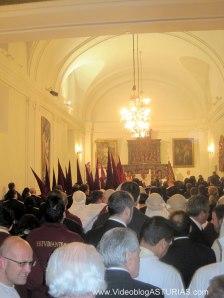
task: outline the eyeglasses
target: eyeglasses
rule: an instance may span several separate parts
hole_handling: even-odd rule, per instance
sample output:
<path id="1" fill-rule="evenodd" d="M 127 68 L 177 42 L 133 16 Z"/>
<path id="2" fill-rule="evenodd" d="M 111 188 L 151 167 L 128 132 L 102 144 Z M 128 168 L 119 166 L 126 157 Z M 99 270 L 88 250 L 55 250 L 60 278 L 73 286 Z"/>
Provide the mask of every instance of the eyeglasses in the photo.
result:
<path id="1" fill-rule="evenodd" d="M 2 257 L 13 262 L 14 262 L 21 267 L 26 267 L 24 266 L 28 265 L 32 267 L 36 265 L 36 261 L 32 260 L 34 261 L 17 261 L 7 257 L 3 256 L 0 257 Z"/>

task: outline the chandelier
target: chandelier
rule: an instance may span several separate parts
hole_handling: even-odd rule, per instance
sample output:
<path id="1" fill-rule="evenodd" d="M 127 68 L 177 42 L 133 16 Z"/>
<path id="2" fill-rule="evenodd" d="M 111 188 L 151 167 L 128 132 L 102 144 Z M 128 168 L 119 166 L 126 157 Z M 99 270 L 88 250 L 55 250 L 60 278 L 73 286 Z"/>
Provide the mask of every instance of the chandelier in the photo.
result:
<path id="1" fill-rule="evenodd" d="M 132 38 L 133 70 L 133 82 L 132 93 L 130 98 L 128 107 L 122 108 L 120 114 L 121 112 L 121 119 L 124 123 L 125 128 L 129 130 L 134 137 L 139 137 L 139 138 L 147 136 L 149 132 L 149 126 L 150 128 L 149 121 L 150 111 L 149 107 L 150 99 L 144 97 L 142 89 L 142 68 L 141 51 L 139 54 L 138 45 L 138 34 L 136 37 L 132 34 Z M 136 84 L 136 59 L 137 61 L 137 87 Z M 135 39 L 137 39 L 137 45 L 135 49 Z"/>

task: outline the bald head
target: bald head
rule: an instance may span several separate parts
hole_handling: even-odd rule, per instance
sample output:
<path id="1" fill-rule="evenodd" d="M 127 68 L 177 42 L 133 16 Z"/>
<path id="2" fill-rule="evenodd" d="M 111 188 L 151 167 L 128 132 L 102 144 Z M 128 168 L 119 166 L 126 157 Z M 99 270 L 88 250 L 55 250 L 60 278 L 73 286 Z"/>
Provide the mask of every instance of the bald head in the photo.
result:
<path id="1" fill-rule="evenodd" d="M 14 255 L 18 255 L 18 252 L 21 250 L 28 250 L 32 251 L 32 249 L 28 242 L 17 236 L 10 236 L 12 237 L 7 237 L 0 247 L 0 256 L 4 256 L 13 254 Z"/>
<path id="2" fill-rule="evenodd" d="M 21 285 L 25 284 L 28 274 L 30 273 L 33 259 L 33 254 L 32 249 L 28 242 L 19 237 L 15 236 L 12 236 L 5 239 L 0 248 L 0 282 L 7 285 L 11 286 L 16 285 Z"/>

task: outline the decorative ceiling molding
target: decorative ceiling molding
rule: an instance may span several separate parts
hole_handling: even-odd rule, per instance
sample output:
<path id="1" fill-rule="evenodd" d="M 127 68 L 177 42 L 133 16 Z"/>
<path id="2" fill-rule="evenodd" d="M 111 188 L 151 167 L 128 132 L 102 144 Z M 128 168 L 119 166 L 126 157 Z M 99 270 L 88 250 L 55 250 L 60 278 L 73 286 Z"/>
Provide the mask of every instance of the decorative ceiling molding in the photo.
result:
<path id="1" fill-rule="evenodd" d="M 56 38 L 123 34 L 129 32 L 167 32 L 186 31 L 207 30 L 224 29 L 224 2 L 216 0 L 205 0 L 201 1 L 189 0 L 140 0 L 136 1 L 130 0 L 113 0 L 109 1 L 95 0 L 60 0 L 56 1 L 49 1 L 12 5 L 0 6 L 0 42 L 7 42 L 21 40 L 49 39 Z"/>

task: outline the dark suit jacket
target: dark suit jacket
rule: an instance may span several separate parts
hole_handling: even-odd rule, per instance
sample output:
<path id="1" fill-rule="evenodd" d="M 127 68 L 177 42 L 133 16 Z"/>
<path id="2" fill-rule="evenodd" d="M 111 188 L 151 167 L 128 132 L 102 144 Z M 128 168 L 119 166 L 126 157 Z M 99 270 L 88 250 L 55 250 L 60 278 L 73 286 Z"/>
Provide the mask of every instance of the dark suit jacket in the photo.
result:
<path id="1" fill-rule="evenodd" d="M 161 260 L 168 264 L 173 265 L 181 273 L 184 283 L 186 287 L 188 286 L 192 277 L 194 273 L 198 268 L 211 263 L 216 262 L 214 251 L 210 248 L 199 243 L 194 242 L 188 237 L 184 238 L 178 238 L 174 240 L 172 244 L 169 248 L 165 256 Z"/>
<path id="2" fill-rule="evenodd" d="M 191 221 L 191 226 L 189 236 L 189 238 L 193 241 L 204 245 L 210 247 L 209 240 L 208 241 L 207 236 L 205 232 L 200 230 L 196 224 L 190 219 Z"/>
<path id="3" fill-rule="evenodd" d="M 105 279 L 107 283 L 107 290 L 111 291 L 110 292 L 110 295 L 102 294 L 104 295 L 97 295 L 97 297 L 108 297 L 108 296 L 112 298 L 121 297 L 132 297 L 130 296 L 139 297 L 163 297 L 161 289 L 160 289 L 149 284 L 144 283 L 140 281 L 133 279 L 128 272 L 123 270 L 107 269 L 105 275 Z M 146 293 L 150 293 L 151 295 L 146 296 Z M 107 292 L 105 291 L 105 293 L 109 293 Z M 141 295 L 140 293 L 141 290 Z"/>
<path id="4" fill-rule="evenodd" d="M 105 222 L 105 223 L 100 226 L 99 225 L 96 229 L 92 229 L 86 233 L 86 239 L 87 243 L 94 245 L 96 247 L 101 239 L 104 233 L 114 228 L 119 227 L 124 227 L 126 226 L 116 221 L 109 219 Z"/>
<path id="5" fill-rule="evenodd" d="M 131 222 L 128 225 L 129 228 L 136 232 L 136 233 L 139 239 L 141 229 L 146 219 L 148 219 L 148 217 L 135 207 L 133 209 L 133 214 Z M 105 222 L 109 217 L 110 216 L 108 212 L 106 213 L 100 214 L 95 222 L 94 221 L 93 228 L 95 228 L 105 223 Z"/>

